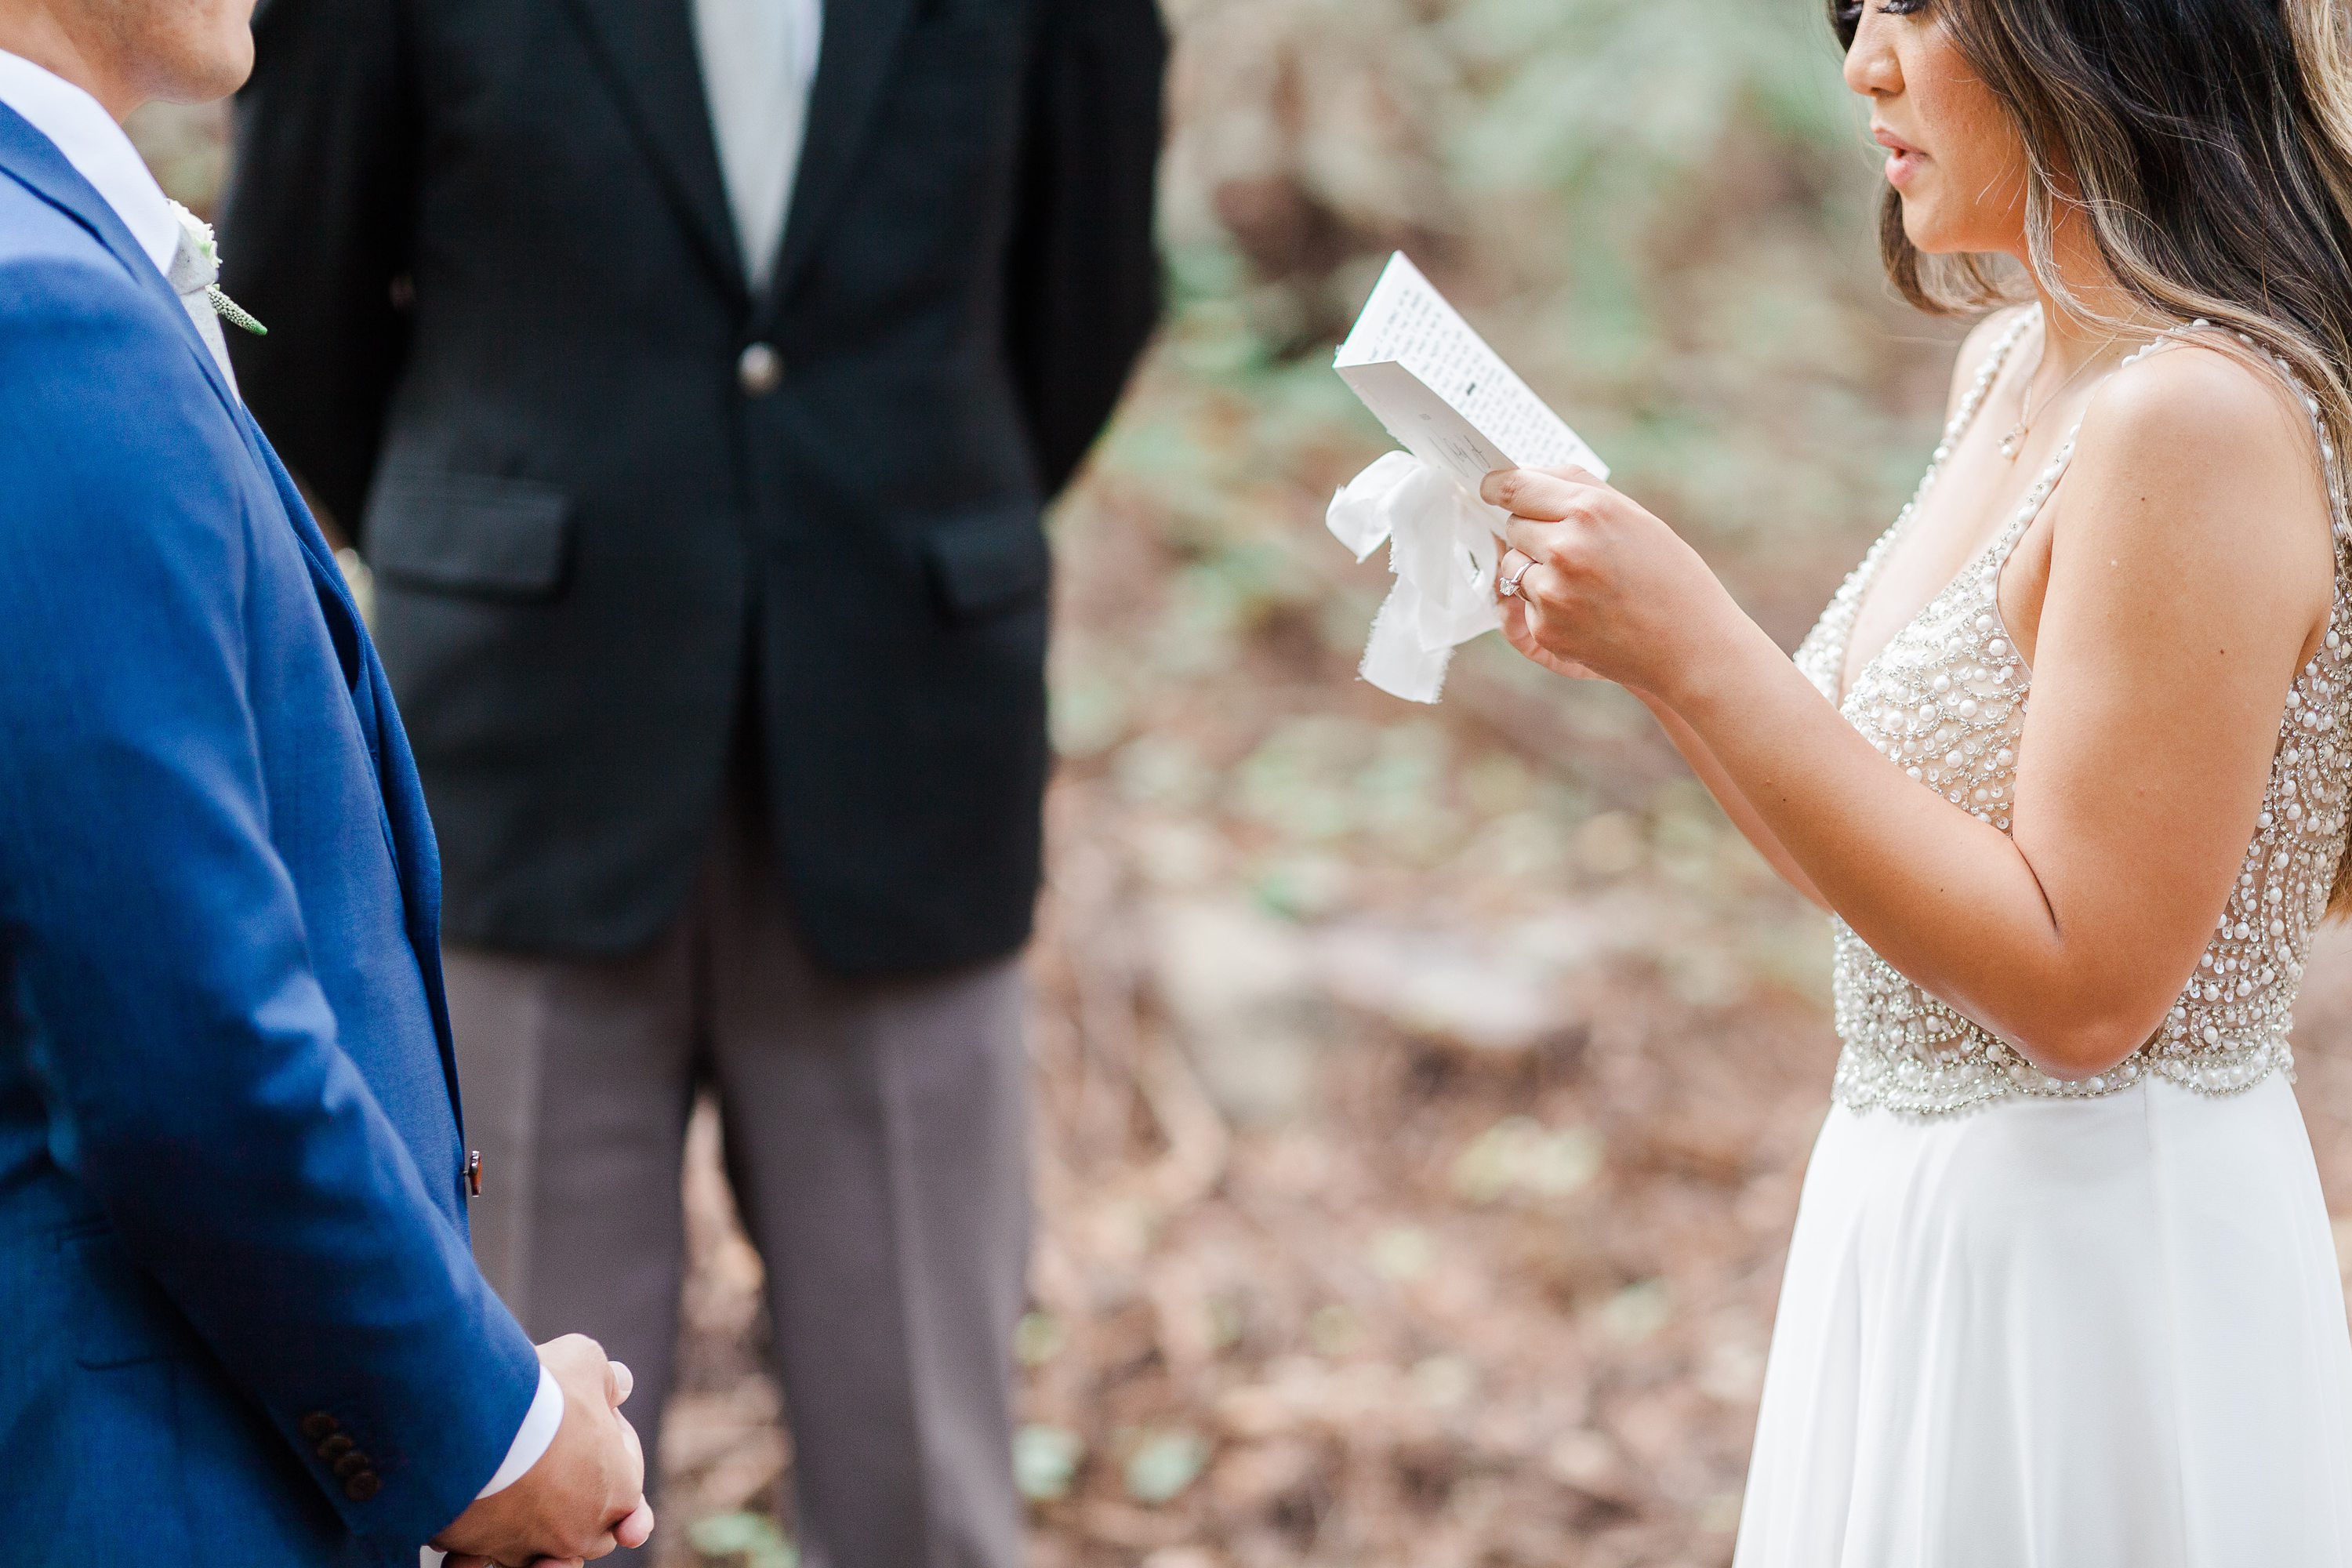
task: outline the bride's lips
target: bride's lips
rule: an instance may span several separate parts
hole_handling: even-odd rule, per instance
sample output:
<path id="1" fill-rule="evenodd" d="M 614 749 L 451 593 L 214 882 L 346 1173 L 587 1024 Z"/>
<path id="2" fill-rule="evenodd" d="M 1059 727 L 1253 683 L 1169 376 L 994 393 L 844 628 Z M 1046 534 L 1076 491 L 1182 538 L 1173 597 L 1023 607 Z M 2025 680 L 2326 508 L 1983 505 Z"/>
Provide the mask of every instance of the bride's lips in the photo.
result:
<path id="1" fill-rule="evenodd" d="M 1926 161 L 1926 154 L 1884 127 L 1874 125 L 1873 138 L 1888 150 L 1885 169 L 1885 176 L 1891 184 L 1899 189 L 1914 177 Z"/>

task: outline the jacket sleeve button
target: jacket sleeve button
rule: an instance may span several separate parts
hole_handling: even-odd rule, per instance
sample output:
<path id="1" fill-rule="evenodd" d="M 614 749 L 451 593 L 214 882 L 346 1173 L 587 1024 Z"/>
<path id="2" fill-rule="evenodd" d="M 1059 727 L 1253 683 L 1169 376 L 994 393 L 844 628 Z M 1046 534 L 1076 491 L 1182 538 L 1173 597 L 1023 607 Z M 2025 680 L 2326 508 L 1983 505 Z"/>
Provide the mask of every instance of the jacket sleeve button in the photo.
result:
<path id="1" fill-rule="evenodd" d="M 343 1455 L 334 1462 L 334 1472 L 339 1479 L 351 1479 L 370 1472 L 373 1461 L 364 1452 L 353 1450 Z"/>
<path id="2" fill-rule="evenodd" d="M 363 1470 L 347 1479 L 344 1488 L 345 1496 L 353 1502 L 366 1502 L 381 1490 L 380 1479 L 371 1470 Z"/>
<path id="3" fill-rule="evenodd" d="M 320 1458 L 331 1465 L 341 1458 L 354 1448 L 355 1445 L 348 1436 L 334 1433 L 318 1444 L 315 1450 Z"/>
<path id="4" fill-rule="evenodd" d="M 333 1416 L 324 1412 L 314 1412 L 303 1417 L 300 1423 L 299 1429 L 305 1440 L 316 1444 L 338 1431 L 340 1424 Z"/>

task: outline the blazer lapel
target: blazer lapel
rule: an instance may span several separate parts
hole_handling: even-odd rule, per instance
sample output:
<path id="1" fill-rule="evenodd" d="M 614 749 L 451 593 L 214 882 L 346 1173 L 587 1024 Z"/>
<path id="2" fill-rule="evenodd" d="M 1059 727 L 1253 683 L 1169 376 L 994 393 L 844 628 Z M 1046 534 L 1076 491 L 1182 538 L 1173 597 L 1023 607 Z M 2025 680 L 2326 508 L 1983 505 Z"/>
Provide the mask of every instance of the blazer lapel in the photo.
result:
<path id="1" fill-rule="evenodd" d="M 692 28 L 691 0 L 568 0 L 597 58 L 699 252 L 740 305 L 749 305 L 749 291 L 722 179 Z"/>
<path id="2" fill-rule="evenodd" d="M 825 0 L 824 33 L 799 170 L 769 304 L 783 300 L 796 274 L 814 252 L 830 206 L 839 198 L 867 135 L 889 68 L 914 10 L 914 0 Z"/>
<path id="3" fill-rule="evenodd" d="M 462 1126 L 462 1102 L 440 951 L 441 875 L 437 847 L 420 779 L 386 673 L 333 553 L 297 486 L 249 414 L 240 421 L 249 451 L 268 477 L 302 550 L 340 656 L 352 659 L 351 700 L 376 776 L 382 818 L 401 889 L 404 929 L 420 970 L 454 1113 Z"/>
<path id="4" fill-rule="evenodd" d="M 45 136 L 4 104 L 0 104 L 0 168 L 84 226 L 122 263 L 134 280 L 159 299 L 226 405 L 251 458 L 278 493 L 318 592 L 333 599 L 358 656 L 353 700 L 365 744 L 377 772 L 381 805 L 403 893 L 407 931 L 422 972 L 454 1107 L 457 1093 L 455 1061 L 439 961 L 438 925 L 440 886 L 437 853 L 415 767 L 383 670 L 337 563 L 289 477 L 226 381 L 184 308 L 115 213 Z M 331 636 L 338 630 L 332 615 L 327 616 Z"/>
<path id="5" fill-rule="evenodd" d="M 227 384 L 187 310 L 112 208 L 46 136 L 5 104 L 0 104 L 0 166 L 43 198 L 77 220 L 124 265 L 133 282 L 163 303 L 205 376 L 234 416 L 243 405 Z"/>

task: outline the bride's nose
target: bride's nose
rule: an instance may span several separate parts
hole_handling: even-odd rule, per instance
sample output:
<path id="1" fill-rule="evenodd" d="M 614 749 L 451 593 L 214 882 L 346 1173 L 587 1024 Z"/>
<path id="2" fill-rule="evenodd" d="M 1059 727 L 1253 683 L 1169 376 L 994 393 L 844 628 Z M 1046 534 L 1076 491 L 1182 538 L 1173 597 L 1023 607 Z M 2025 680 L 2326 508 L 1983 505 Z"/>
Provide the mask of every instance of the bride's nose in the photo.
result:
<path id="1" fill-rule="evenodd" d="M 1853 41 L 1844 57 L 1843 74 L 1846 84 L 1853 93 L 1875 100 L 1901 92 L 1903 85 L 1900 65 L 1882 14 L 1865 3 L 1859 18 Z"/>

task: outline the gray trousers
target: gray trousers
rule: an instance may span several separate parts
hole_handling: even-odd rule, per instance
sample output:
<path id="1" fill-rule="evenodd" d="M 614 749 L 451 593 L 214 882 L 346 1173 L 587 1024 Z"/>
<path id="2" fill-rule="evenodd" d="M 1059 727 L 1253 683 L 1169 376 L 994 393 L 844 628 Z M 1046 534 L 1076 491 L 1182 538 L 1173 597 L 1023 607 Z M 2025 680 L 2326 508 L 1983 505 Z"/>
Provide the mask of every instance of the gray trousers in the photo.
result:
<path id="1" fill-rule="evenodd" d="M 689 909 L 671 934 L 643 956 L 592 963 L 453 950 L 446 964 L 469 1140 L 484 1155 L 483 1190 L 471 1207 L 476 1252 L 486 1273 L 534 1339 L 586 1331 L 635 1373 L 630 1413 L 653 1454 L 659 1413 L 672 1387 L 684 1261 L 680 1167 L 685 1131 L 698 1086 L 717 1091 L 730 1182 L 749 1235 L 764 1260 L 777 1364 L 793 1440 L 800 1547 L 810 1568 L 1011 1568 L 1021 1560 L 1022 1515 L 1012 1475 L 1011 1336 L 1022 1307 L 1029 1227 L 1022 979 L 1013 961 L 938 977 L 880 983 L 842 983 L 814 972 L 798 943 L 754 813 L 730 807 Z"/>

